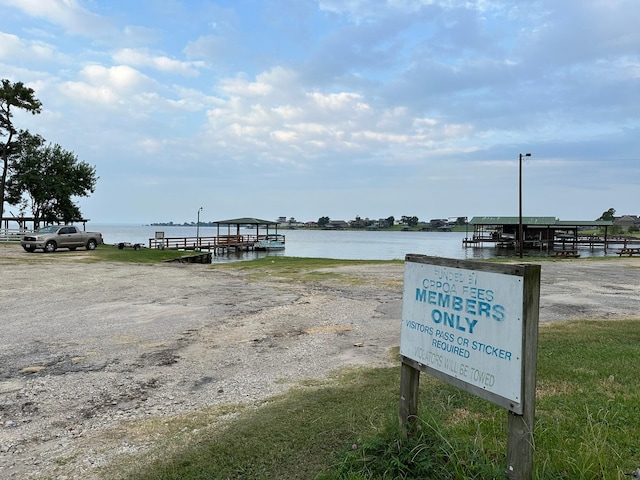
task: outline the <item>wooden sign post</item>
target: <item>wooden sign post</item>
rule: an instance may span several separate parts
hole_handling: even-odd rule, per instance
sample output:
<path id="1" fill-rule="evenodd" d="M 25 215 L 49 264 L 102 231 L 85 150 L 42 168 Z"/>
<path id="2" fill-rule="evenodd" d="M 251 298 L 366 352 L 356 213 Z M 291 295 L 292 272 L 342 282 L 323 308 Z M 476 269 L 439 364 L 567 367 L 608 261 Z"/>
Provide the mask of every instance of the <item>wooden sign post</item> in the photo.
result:
<path id="1" fill-rule="evenodd" d="M 406 256 L 400 353 L 402 357 L 399 418 L 401 426 L 411 432 L 418 413 L 419 372 L 424 372 L 503 407 L 508 410 L 507 455 L 507 467 L 510 480 L 530 480 L 533 472 L 533 443 L 537 357 L 537 341 L 541 269 L 539 265 L 503 264 L 448 259 L 411 254 Z"/>

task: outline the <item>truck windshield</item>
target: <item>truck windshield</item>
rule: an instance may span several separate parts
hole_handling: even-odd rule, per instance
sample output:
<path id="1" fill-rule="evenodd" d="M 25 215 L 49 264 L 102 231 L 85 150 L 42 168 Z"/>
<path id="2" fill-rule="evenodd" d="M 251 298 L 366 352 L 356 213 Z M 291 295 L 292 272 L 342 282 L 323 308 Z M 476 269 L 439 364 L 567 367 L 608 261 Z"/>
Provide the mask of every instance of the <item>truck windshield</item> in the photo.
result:
<path id="1" fill-rule="evenodd" d="M 58 230 L 59 226 L 45 226 L 47 227 L 43 227 L 38 230 L 39 233 L 54 233 Z"/>

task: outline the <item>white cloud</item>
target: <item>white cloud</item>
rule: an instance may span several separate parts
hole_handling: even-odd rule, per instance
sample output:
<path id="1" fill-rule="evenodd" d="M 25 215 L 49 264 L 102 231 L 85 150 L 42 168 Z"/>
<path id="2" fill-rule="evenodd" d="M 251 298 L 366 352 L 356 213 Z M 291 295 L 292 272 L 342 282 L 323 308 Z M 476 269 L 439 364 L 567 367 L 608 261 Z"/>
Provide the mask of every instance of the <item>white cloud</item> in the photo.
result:
<path id="1" fill-rule="evenodd" d="M 411 15 L 427 7 L 433 6 L 444 9 L 472 9 L 481 12 L 499 7 L 504 2 L 492 0 L 392 0 L 319 0 L 319 10 L 327 11 L 332 13 L 349 17 L 356 24 L 372 21 L 377 21 L 392 13 L 398 13 Z"/>
<path id="2" fill-rule="evenodd" d="M 120 101 L 120 97 L 111 89 L 107 86 L 94 86 L 79 82 L 65 82 L 61 87 L 61 91 L 68 97 L 73 99 L 77 102 L 89 102 L 93 104 L 101 104 L 106 107 L 112 106 Z"/>
<path id="3" fill-rule="evenodd" d="M 83 8 L 77 0 L 1 0 L 4 5 L 16 8 L 31 16 L 44 19 L 52 23 L 60 26 L 66 29 L 69 33 L 89 36 L 93 36 L 112 31 L 113 27 L 107 20 Z"/>
<path id="4" fill-rule="evenodd" d="M 221 92 L 231 96 L 265 96 L 272 92 L 274 88 L 270 84 L 258 81 L 254 82 L 250 82 L 243 78 L 238 77 L 236 78 L 223 80 L 220 85 Z"/>
<path id="5" fill-rule="evenodd" d="M 296 132 L 282 130 L 272 131 L 270 135 L 273 139 L 279 142 L 284 143 L 294 143 L 295 140 L 297 140 L 298 136 Z"/>
<path id="6" fill-rule="evenodd" d="M 295 95 L 297 77 L 296 73 L 291 70 L 280 67 L 275 67 L 270 70 L 263 72 L 257 75 L 254 81 L 247 80 L 246 75 L 242 74 L 234 78 L 226 78 L 221 80 L 218 86 L 219 91 L 225 95 L 232 97 L 268 97 L 273 101 L 277 101 L 284 98 L 290 98 L 291 94 Z"/>
<path id="7" fill-rule="evenodd" d="M 369 107 L 363 100 L 362 96 L 356 93 L 348 92 L 325 94 L 317 92 L 314 92 L 307 94 L 314 104 L 323 110 L 338 111 L 343 112 L 347 109 L 354 112 L 368 111 Z"/>
<path id="8" fill-rule="evenodd" d="M 80 76 L 85 78 L 87 82 L 95 86 L 109 88 L 115 91 L 128 92 L 138 91 L 153 84 L 152 80 L 138 71 L 130 67 L 121 65 L 112 67 L 105 67 L 101 65 L 88 65 L 81 71 Z"/>
<path id="9" fill-rule="evenodd" d="M 24 48 L 18 36 L 4 33 L 0 32 L 0 58 L 7 58 L 14 55 L 18 52 Z"/>
<path id="10" fill-rule="evenodd" d="M 0 59 L 7 59 L 24 61 L 26 58 L 30 64 L 44 61 L 49 62 L 63 58 L 58 52 L 56 48 L 51 44 L 35 40 L 23 40 L 16 35 L 0 32 Z"/>
<path id="11" fill-rule="evenodd" d="M 220 35 L 208 35 L 199 37 L 195 40 L 188 42 L 184 49 L 185 55 L 189 58 L 197 58 L 206 60 L 208 62 L 215 63 L 226 59 L 236 51 L 236 46 L 230 43 L 228 38 Z"/>
<path id="12" fill-rule="evenodd" d="M 113 57 L 114 61 L 121 64 L 125 64 L 137 67 L 149 67 L 163 72 L 172 73 L 185 76 L 197 76 L 199 73 L 199 69 L 205 66 L 204 62 L 186 62 L 173 59 L 163 55 L 152 55 L 147 49 L 139 49 L 125 48 L 114 53 Z"/>
<path id="13" fill-rule="evenodd" d="M 85 114 L 92 116 L 92 112 L 102 111 L 98 117 L 91 119 L 91 123 L 100 122 L 105 122 L 112 118 L 113 127 L 127 124 L 127 118 L 134 118 L 141 119 L 150 116 L 154 111 L 181 107 L 171 107 L 169 102 L 155 91 L 157 86 L 154 80 L 131 67 L 119 65 L 111 67 L 95 64 L 84 66 L 78 74 L 78 79 L 62 82 L 58 88 L 68 105 Z M 63 103 L 56 99 L 56 108 L 64 108 Z M 116 115 L 117 109 L 121 112 Z"/>
<path id="14" fill-rule="evenodd" d="M 453 142 L 475 135 L 472 125 L 442 122 L 437 119 L 417 115 L 413 109 L 403 106 L 372 105 L 362 93 L 345 91 L 332 93 L 316 91 L 305 92 L 300 76 L 290 69 L 279 68 L 258 74 L 254 81 L 246 78 L 221 79 L 218 90 L 230 97 L 219 98 L 216 107 L 208 111 L 209 125 L 204 137 L 205 145 L 223 145 L 232 151 L 242 151 L 249 145 L 260 146 L 260 161 L 287 162 L 309 166 L 320 165 L 328 159 L 336 159 L 358 153 L 359 157 L 368 155 L 374 162 L 387 163 L 383 158 L 391 158 L 400 163 L 423 162 L 425 153 L 453 156 L 457 153 L 467 153 L 475 149 L 465 145 L 457 145 Z M 255 162 L 255 158 L 245 160 Z"/>

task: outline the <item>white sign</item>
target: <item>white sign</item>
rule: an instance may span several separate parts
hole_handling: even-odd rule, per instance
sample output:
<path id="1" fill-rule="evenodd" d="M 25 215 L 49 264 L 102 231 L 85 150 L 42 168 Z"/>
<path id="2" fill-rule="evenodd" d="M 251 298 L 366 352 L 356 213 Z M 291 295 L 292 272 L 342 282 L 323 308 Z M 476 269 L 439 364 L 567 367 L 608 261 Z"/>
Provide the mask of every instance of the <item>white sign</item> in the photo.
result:
<path id="1" fill-rule="evenodd" d="M 523 277 L 492 272 L 410 262 L 405 262 L 405 269 L 400 354 L 443 374 L 516 403 L 521 403 L 522 387 L 523 301 Z"/>

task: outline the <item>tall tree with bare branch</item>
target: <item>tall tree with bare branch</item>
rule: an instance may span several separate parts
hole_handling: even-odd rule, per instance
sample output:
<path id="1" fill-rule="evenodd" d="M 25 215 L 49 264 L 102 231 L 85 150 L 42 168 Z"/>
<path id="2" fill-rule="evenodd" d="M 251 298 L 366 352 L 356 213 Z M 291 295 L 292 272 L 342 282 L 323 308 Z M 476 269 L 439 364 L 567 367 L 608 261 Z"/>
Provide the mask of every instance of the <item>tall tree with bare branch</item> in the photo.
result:
<path id="1" fill-rule="evenodd" d="M 33 114 L 39 114 L 41 111 L 42 104 L 35 96 L 34 90 L 25 86 L 22 82 L 17 82 L 13 83 L 7 79 L 2 79 L 2 83 L 0 89 L 0 139 L 2 139 L 0 146 L 0 218 L 3 218 L 6 185 L 9 172 L 11 166 L 10 161 L 12 156 L 15 152 L 17 131 L 12 121 L 13 115 L 12 109 L 19 109 L 24 110 Z"/>

